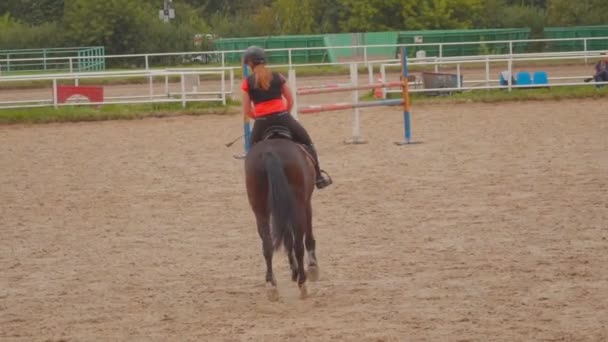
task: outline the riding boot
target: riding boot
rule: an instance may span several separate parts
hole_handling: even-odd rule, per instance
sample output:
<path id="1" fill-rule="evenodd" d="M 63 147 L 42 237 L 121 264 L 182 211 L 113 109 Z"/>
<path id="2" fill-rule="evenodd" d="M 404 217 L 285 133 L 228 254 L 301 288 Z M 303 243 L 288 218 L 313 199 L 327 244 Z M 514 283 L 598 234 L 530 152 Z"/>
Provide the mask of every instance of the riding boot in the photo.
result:
<path id="1" fill-rule="evenodd" d="M 306 145 L 311 154 L 314 159 L 315 163 L 314 162 L 316 174 L 316 188 L 320 189 L 324 188 L 332 184 L 333 182 L 330 176 L 324 171 L 320 169 L 318 157 L 316 150 L 313 144 L 309 144 L 311 145 Z"/>

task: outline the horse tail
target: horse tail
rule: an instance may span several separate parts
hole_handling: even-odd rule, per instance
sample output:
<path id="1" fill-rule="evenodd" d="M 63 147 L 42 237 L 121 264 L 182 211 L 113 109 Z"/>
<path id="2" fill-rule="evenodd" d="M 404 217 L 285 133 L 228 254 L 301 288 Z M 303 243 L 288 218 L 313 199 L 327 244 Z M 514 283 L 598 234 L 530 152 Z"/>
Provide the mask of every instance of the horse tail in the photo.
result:
<path id="1" fill-rule="evenodd" d="M 274 249 L 278 250 L 282 244 L 288 249 L 287 252 L 290 253 L 295 239 L 295 219 L 296 211 L 295 198 L 283 169 L 283 164 L 277 155 L 273 152 L 269 152 L 264 155 L 264 160 L 269 186 L 269 201 L 272 219 L 271 233 Z"/>

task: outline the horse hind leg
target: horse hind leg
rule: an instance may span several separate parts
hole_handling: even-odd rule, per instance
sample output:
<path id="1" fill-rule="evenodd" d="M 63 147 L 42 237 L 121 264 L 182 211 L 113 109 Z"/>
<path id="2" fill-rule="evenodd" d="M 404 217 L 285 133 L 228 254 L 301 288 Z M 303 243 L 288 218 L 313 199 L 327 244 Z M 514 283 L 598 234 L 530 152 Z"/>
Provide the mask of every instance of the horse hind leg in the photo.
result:
<path id="1" fill-rule="evenodd" d="M 266 288 L 268 299 L 271 301 L 279 301 L 279 296 L 276 279 L 273 272 L 272 260 L 274 251 L 272 241 L 270 234 L 270 227 L 268 223 L 258 223 L 258 232 L 262 240 L 263 253 L 266 263 Z"/>
<path id="2" fill-rule="evenodd" d="M 298 268 L 298 286 L 300 290 L 300 298 L 305 299 L 308 295 L 306 284 L 307 276 L 305 271 L 304 262 L 304 244 L 302 234 L 297 234 L 296 239 L 294 243 L 294 250 Z"/>
<path id="3" fill-rule="evenodd" d="M 307 261 L 308 266 L 307 270 L 307 274 L 309 279 L 314 282 L 318 281 L 319 277 L 319 268 L 316 257 L 315 250 L 315 241 L 313 237 L 309 239 L 307 235 L 306 239 Z"/>
<path id="4" fill-rule="evenodd" d="M 298 279 L 298 267 L 293 246 L 293 242 L 291 238 L 285 241 L 286 254 L 287 253 L 289 263 L 292 274 L 292 281 L 296 282 Z"/>
<path id="5" fill-rule="evenodd" d="M 319 269 L 317 260 L 316 255 L 316 242 L 313 235 L 312 230 L 312 211 L 309 205 L 307 209 L 307 222 L 306 227 L 305 244 L 307 253 L 307 262 L 308 266 L 307 273 L 309 279 L 314 282 L 318 281 L 319 277 Z"/>

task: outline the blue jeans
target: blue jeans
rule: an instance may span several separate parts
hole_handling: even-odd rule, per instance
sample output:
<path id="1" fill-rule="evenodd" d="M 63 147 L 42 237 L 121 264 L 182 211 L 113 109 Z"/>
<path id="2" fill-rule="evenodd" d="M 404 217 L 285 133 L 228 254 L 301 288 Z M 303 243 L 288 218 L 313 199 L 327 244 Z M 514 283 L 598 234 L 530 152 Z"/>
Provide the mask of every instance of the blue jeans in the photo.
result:
<path id="1" fill-rule="evenodd" d="M 599 72 L 594 76 L 595 83 L 596 82 L 608 82 L 608 70 L 603 70 Z M 605 85 L 596 85 L 598 88 L 603 86 Z"/>

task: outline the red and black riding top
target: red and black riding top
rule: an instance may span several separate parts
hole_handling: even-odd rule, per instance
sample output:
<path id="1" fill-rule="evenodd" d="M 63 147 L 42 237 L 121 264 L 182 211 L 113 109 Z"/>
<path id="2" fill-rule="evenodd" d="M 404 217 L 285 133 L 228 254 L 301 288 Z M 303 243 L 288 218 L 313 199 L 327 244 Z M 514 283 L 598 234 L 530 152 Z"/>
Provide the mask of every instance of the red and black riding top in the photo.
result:
<path id="1" fill-rule="evenodd" d="M 268 91 L 255 86 L 255 75 L 251 75 L 245 80 L 244 80 L 241 88 L 248 93 L 251 100 L 254 104 L 253 116 L 256 118 L 275 114 L 285 112 L 287 111 L 287 106 L 282 97 L 282 87 L 286 81 L 283 76 L 276 72 L 272 72 L 272 77 Z"/>

